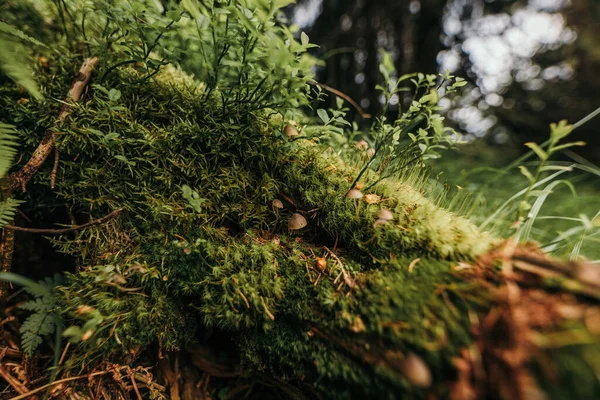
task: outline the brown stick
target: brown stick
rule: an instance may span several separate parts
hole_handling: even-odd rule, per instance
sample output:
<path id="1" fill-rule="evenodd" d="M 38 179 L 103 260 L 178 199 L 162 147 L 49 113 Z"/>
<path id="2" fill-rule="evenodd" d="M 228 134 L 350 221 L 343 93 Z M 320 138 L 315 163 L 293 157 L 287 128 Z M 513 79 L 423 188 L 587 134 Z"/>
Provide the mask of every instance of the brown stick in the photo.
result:
<path id="1" fill-rule="evenodd" d="M 14 250 L 14 232 L 6 229 L 1 230 L 2 233 L 0 237 L 0 272 L 9 272 L 11 269 L 13 252 Z M 9 286 L 8 282 L 1 281 L 0 284 L 0 298 L 3 297 L 5 291 Z"/>
<path id="2" fill-rule="evenodd" d="M 275 320 L 275 317 L 270 311 L 267 307 L 261 295 L 260 298 L 263 307 L 266 313 L 271 320 Z"/>
<path id="3" fill-rule="evenodd" d="M 344 93 L 336 89 L 324 84 L 313 81 L 308 81 L 308 84 L 315 86 L 321 87 L 321 88 L 326 90 L 347 101 L 360 113 L 361 117 L 367 119 L 371 118 L 371 114 L 365 113 L 358 103 L 351 98 L 351 97 Z"/>
<path id="4" fill-rule="evenodd" d="M 0 365 L 0 376 L 12 387 L 21 395 L 29 392 L 29 390 L 24 384 L 14 377 Z M 36 395 L 29 398 L 35 400 L 37 399 Z"/>
<path id="5" fill-rule="evenodd" d="M 44 162 L 51 152 L 55 145 L 56 137 L 55 131 L 51 129 L 42 140 L 34 152 L 30 160 L 18 171 L 10 175 L 9 180 L 9 191 L 11 193 L 20 188 L 24 193 L 26 190 L 26 185 Z M 70 114 L 70 104 L 78 101 L 91 77 L 91 73 L 99 58 L 95 57 L 85 60 L 76 76 L 76 80 L 72 86 L 67 96 L 66 103 L 62 108 L 60 115 L 59 113 L 58 121 L 62 121 Z"/>
<path id="6" fill-rule="evenodd" d="M 105 375 L 113 371 L 110 370 L 104 370 L 106 371 L 101 371 L 79 376 L 61 379 L 34 389 L 28 392 L 12 398 L 11 400 L 20 400 L 33 398 L 31 396 L 42 391 L 46 389 L 62 383 L 88 378 L 88 379 L 92 377 L 98 376 Z M 117 369 L 122 369 L 126 367 L 122 367 Z"/>
<path id="7" fill-rule="evenodd" d="M 55 188 L 55 182 L 58 169 L 59 157 L 59 151 L 57 147 L 55 145 L 54 150 L 55 155 L 54 159 L 54 163 L 53 168 L 51 174 L 50 188 L 53 189 Z"/>
<path id="8" fill-rule="evenodd" d="M 0 348 L 0 354 L 4 353 L 5 357 L 14 359 L 18 360 L 22 359 L 23 355 L 21 351 L 10 348 L 3 346 L 1 347 Z"/>
<path id="9" fill-rule="evenodd" d="M 56 229 L 30 228 L 20 227 L 11 225 L 7 225 L 2 228 L 8 230 L 21 231 L 30 233 L 51 234 L 61 234 L 66 233 L 71 231 L 83 229 L 88 227 L 101 224 L 117 216 L 123 212 L 123 209 L 118 209 L 105 216 L 100 218 L 81 225 L 74 226 L 66 228 Z"/>

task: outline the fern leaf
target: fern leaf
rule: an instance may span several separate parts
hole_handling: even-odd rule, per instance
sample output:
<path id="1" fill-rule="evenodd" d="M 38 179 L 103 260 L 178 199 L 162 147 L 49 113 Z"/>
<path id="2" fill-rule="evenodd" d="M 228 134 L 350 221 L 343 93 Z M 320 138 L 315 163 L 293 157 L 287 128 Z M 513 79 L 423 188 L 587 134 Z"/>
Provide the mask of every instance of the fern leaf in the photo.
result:
<path id="1" fill-rule="evenodd" d="M 46 304 L 43 300 L 42 298 L 38 298 L 34 300 L 27 301 L 19 305 L 20 310 L 21 309 L 33 311 L 39 311 L 44 310 L 45 312 L 48 308 Z"/>
<path id="2" fill-rule="evenodd" d="M 21 41 L 25 40 L 32 44 L 37 42 L 35 39 L 29 37 L 19 30 L 5 23 L 0 22 L 0 49 L 3 49 L 0 53 L 0 70 L 12 79 L 18 84 L 22 86 L 39 100 L 42 96 L 38 89 L 37 84 L 33 78 L 33 72 L 25 61 L 28 51 L 26 47 L 22 45 Z"/>
<path id="3" fill-rule="evenodd" d="M 16 213 L 17 206 L 21 203 L 18 201 L 10 198 L 5 201 L 0 202 L 0 228 L 8 224 L 13 218 L 15 211 Z"/>
<path id="4" fill-rule="evenodd" d="M 34 350 L 43 342 L 43 338 L 36 333 L 31 331 L 24 331 L 21 328 L 21 345 L 24 352 L 32 356 Z"/>
<path id="5" fill-rule="evenodd" d="M 12 161 L 16 153 L 16 144 L 17 133 L 14 126 L 6 124 L 0 122 L 0 178 L 2 178 L 8 171 L 12 163 Z M 1 48 L 1 42 L 0 45 Z"/>
<path id="6" fill-rule="evenodd" d="M 43 340 L 42 336 L 50 334 L 54 332 L 56 328 L 56 317 L 46 309 L 40 309 L 29 316 L 23 323 L 20 329 L 23 351 L 29 354 L 31 354 Z"/>
<path id="7" fill-rule="evenodd" d="M 14 36 L 22 40 L 41 47 L 46 47 L 46 45 L 36 39 L 29 36 L 20 30 L 4 22 L 0 22 L 0 33 L 5 33 L 3 34 Z"/>
<path id="8" fill-rule="evenodd" d="M 8 272 L 0 272 L 0 280 L 5 280 L 24 287 L 24 289 L 34 297 L 34 300 L 27 301 L 20 305 L 20 308 L 34 312 L 24 321 L 20 329 L 22 341 L 22 348 L 27 354 L 31 355 L 36 348 L 43 342 L 42 336 L 50 334 L 56 331 L 61 324 L 60 317 L 56 311 L 56 303 L 53 291 L 56 283 L 60 281 L 60 277 L 48 278 L 44 281 L 36 282 L 30 279 L 20 275 Z"/>

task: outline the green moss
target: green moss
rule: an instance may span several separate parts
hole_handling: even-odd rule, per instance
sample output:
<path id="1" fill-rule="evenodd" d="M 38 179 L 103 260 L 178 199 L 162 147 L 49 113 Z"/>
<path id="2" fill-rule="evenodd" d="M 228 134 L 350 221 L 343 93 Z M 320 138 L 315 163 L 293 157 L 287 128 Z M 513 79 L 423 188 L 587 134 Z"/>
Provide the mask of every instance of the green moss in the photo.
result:
<path id="1" fill-rule="evenodd" d="M 451 263 L 434 258 L 471 259 L 487 249 L 494 239 L 476 230 L 469 222 L 433 205 L 418 189 L 391 179 L 371 190 L 382 199 L 376 205 L 344 197 L 357 171 L 326 147 L 301 140 L 290 142 L 279 131 L 281 120 L 272 112 L 252 112 L 240 106 L 223 115 L 220 105 L 198 100 L 202 87 L 172 68 L 150 81 L 132 86 L 136 74 L 124 73 L 114 81 L 122 96 L 112 100 L 107 89 L 92 86 L 86 101 L 73 108 L 69 121 L 61 125 L 58 143 L 61 159 L 57 184 L 58 198 L 77 215 L 101 216 L 120 207 L 125 213 L 106 224 L 79 232 L 75 240 L 65 237 L 55 241 L 60 250 L 80 258 L 86 266 L 82 272 L 69 275 L 61 296 L 66 321 L 75 327 L 68 332 L 77 342 L 91 329 L 92 335 L 79 346 L 88 361 L 100 355 L 117 357 L 158 340 L 164 349 L 178 349 L 196 340 L 203 329 L 214 328 L 232 334 L 248 370 L 284 371 L 286 377 L 318 382 L 323 393 L 333 393 L 341 381 L 364 393 L 411 392 L 409 383 L 399 376 L 397 356 L 409 351 L 421 354 L 431 368 L 437 383 L 441 384 L 450 368 L 449 359 L 469 342 L 467 310 L 478 305 L 476 290 L 452 275 Z M 51 102 L 20 105 L 6 88 L 1 97 L 11 122 L 38 138 L 53 122 L 39 116 L 56 112 Z M 339 262 L 327 251 L 327 273 L 318 278 L 314 257 L 324 255 L 324 245 L 334 249 L 349 279 L 345 282 Z M 306 214 L 309 225 L 298 233 L 287 233 L 287 218 L 296 211 Z M 394 211 L 394 222 L 378 228 L 372 225 L 381 206 Z M 76 63 L 67 57 L 52 60 L 55 69 L 73 68 Z M 50 166 L 46 164 L 36 178 L 39 185 L 47 185 Z M 275 212 L 270 205 L 274 199 L 284 200 L 284 209 Z M 66 81 L 50 84 L 53 91 L 65 90 Z M 408 266 L 417 256 L 422 258 L 410 272 Z M 366 343 L 379 343 L 380 349 L 365 347 Z M 82 312 L 81 306 L 93 307 L 93 313 Z M 25 148 L 31 152 L 35 138 Z M 357 288 L 349 289 L 353 279 Z"/>

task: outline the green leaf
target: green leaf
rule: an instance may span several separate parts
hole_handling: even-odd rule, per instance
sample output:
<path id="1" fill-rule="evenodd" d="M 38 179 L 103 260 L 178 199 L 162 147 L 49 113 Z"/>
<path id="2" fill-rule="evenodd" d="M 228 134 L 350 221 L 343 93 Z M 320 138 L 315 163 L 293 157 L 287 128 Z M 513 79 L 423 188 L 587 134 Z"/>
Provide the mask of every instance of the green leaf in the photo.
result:
<path id="1" fill-rule="evenodd" d="M 557 123 L 551 123 L 550 126 L 551 130 L 550 137 L 552 143 L 556 143 L 571 133 L 573 128 L 566 120 L 562 120 Z"/>
<path id="2" fill-rule="evenodd" d="M 521 165 L 520 167 L 519 165 L 519 169 L 522 175 L 523 175 L 527 178 L 530 183 L 534 183 L 535 181 L 534 177 L 533 176 L 526 167 Z"/>
<path id="3" fill-rule="evenodd" d="M 548 155 L 540 146 L 533 142 L 529 142 L 525 143 L 525 147 L 526 146 L 533 150 L 540 159 L 540 160 L 544 161 L 548 159 Z"/>
<path id="4" fill-rule="evenodd" d="M 112 101 L 116 101 L 120 99 L 121 98 L 121 94 L 120 90 L 112 88 L 109 92 L 108 95 L 109 100 Z"/>
<path id="5" fill-rule="evenodd" d="M 0 69 L 10 78 L 18 84 L 22 86 L 35 97 L 39 99 L 43 97 L 38 89 L 37 84 L 33 78 L 33 73 L 25 56 L 29 53 L 30 46 L 26 47 L 21 43 L 24 38 L 29 42 L 34 42 L 39 43 L 26 35 L 17 29 L 0 21 Z"/>
<path id="6" fill-rule="evenodd" d="M 296 2 L 295 0 L 275 0 L 275 1 L 274 5 L 276 9 L 279 9 L 287 6 Z"/>
<path id="7" fill-rule="evenodd" d="M 324 109 L 318 109 L 317 112 L 318 115 L 325 125 L 326 125 L 329 123 L 330 119 L 326 110 Z"/>
<path id="8" fill-rule="evenodd" d="M 166 13 L 167 18 L 168 18 L 173 21 L 176 22 L 180 21 L 181 17 L 181 13 L 179 11 L 175 10 L 171 10 Z"/>
<path id="9" fill-rule="evenodd" d="M 6 124 L 0 122 L 0 178 L 4 177 L 10 168 L 14 157 L 16 153 L 16 147 L 17 145 L 16 140 L 17 136 L 17 132 L 14 126 Z"/>
<path id="10" fill-rule="evenodd" d="M 301 31 L 301 43 L 304 47 L 305 46 L 309 44 L 309 38 L 307 34 L 303 31 L 302 33 Z"/>
<path id="11" fill-rule="evenodd" d="M 556 151 L 562 150 L 568 148 L 578 146 L 585 146 L 586 144 L 586 142 L 580 141 L 576 141 L 578 142 L 573 142 L 560 145 L 553 147 L 553 150 Z"/>

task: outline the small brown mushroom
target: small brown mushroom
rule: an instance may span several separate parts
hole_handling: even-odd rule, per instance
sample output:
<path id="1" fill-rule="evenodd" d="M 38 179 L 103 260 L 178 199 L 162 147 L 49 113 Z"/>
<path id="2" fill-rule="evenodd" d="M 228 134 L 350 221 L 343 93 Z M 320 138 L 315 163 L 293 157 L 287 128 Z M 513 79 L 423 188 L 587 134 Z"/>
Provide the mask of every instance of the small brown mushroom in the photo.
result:
<path id="1" fill-rule="evenodd" d="M 283 204 L 281 200 L 277 199 L 276 199 L 272 201 L 272 207 L 275 209 L 281 209 L 283 208 Z"/>
<path id="2" fill-rule="evenodd" d="M 380 209 L 377 215 L 378 218 L 381 219 L 388 221 L 394 220 L 393 219 L 394 217 L 392 212 L 390 210 L 383 208 L 381 209 Z"/>
<path id="3" fill-rule="evenodd" d="M 378 226 L 380 226 L 385 225 L 389 223 L 389 221 L 384 219 L 378 219 L 373 223 L 373 227 L 376 228 Z"/>
<path id="4" fill-rule="evenodd" d="M 423 388 L 431 386 L 432 380 L 432 376 L 429 368 L 421 358 L 413 353 L 409 353 L 403 361 L 401 368 L 401 372 L 408 381 L 415 386 Z"/>
<path id="5" fill-rule="evenodd" d="M 289 124 L 285 126 L 284 130 L 284 134 L 290 139 L 299 135 L 297 129 L 293 126 Z"/>
<path id="6" fill-rule="evenodd" d="M 362 191 L 361 193 L 359 189 L 353 188 L 346 193 L 346 197 L 352 199 L 359 199 L 363 197 Z"/>
<path id="7" fill-rule="evenodd" d="M 288 223 L 288 229 L 291 230 L 298 230 L 303 228 L 307 225 L 307 221 L 301 214 L 295 213 L 289 218 Z"/>
<path id="8" fill-rule="evenodd" d="M 369 148 L 366 153 L 366 154 L 368 158 L 372 158 L 375 154 L 375 149 L 373 148 Z"/>

